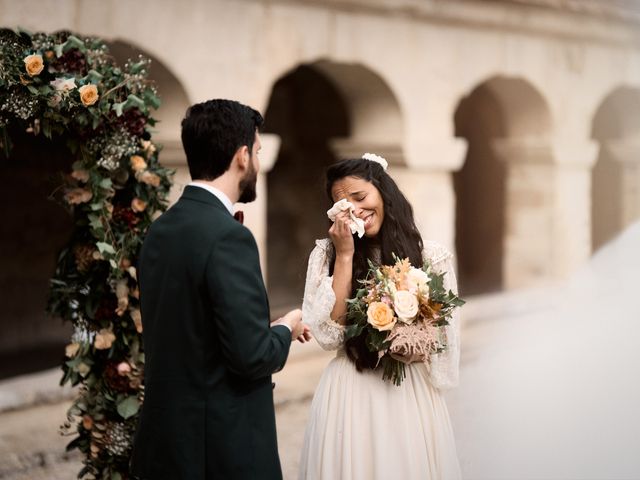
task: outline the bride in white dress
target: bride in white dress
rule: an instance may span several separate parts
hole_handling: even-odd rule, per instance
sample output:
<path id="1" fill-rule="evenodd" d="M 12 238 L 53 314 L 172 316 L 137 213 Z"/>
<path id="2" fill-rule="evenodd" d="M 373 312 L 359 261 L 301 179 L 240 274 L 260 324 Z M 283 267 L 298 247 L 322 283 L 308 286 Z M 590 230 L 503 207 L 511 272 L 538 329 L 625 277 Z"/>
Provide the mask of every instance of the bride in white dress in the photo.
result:
<path id="1" fill-rule="evenodd" d="M 448 350 L 432 357 L 430 363 L 413 363 L 406 366 L 406 377 L 400 387 L 383 380 L 381 370 L 372 370 L 378 358 L 357 342 L 344 340 L 346 306 L 345 299 L 352 297 L 358 278 L 365 276 L 367 257 L 379 264 L 393 264 L 392 252 L 401 258 L 409 257 L 413 266 L 421 266 L 426 259 L 437 272 L 445 272 L 445 288 L 458 291 L 450 252 L 434 242 L 423 244 L 414 222 L 412 208 L 386 171 L 386 161 L 372 155 L 373 160 L 362 159 L 346 160 L 330 166 L 327 172 L 327 192 L 333 203 L 344 198 L 353 204 L 353 216 L 364 220 L 365 235 L 362 239 L 354 238 L 349 227 L 353 220 L 348 210 L 340 213 L 329 231 L 330 239 L 318 240 L 309 258 L 303 305 L 303 317 L 320 345 L 327 350 L 337 350 L 337 354 L 324 371 L 313 398 L 301 457 L 299 478 L 309 480 L 347 480 L 432 479 L 453 480 L 461 477 L 449 415 L 440 391 L 457 385 L 459 356 L 459 324 L 456 312 L 446 328 Z"/>

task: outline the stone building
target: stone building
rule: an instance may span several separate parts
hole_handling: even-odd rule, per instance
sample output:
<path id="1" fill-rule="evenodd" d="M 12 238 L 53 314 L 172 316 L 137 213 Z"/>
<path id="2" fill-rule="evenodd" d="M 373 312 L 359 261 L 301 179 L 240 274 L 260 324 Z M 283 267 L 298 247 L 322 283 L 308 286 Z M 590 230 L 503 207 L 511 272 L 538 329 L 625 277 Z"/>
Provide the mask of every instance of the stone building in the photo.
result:
<path id="1" fill-rule="evenodd" d="M 467 295 L 538 285 L 562 278 L 582 264 L 592 253 L 640 215 L 640 1 L 615 0 L 140 0 L 132 3 L 124 0 L 0 0 L 0 25 L 38 31 L 68 30 L 109 39 L 115 56 L 123 61 L 140 53 L 153 58 L 152 73 L 163 101 L 155 140 L 164 145 L 160 160 L 177 170 L 174 200 L 189 179 L 179 139 L 179 124 L 187 105 L 215 97 L 233 98 L 261 109 L 266 118 L 258 201 L 245 208 L 246 222 L 258 239 L 274 309 L 301 301 L 306 259 L 315 238 L 326 236 L 328 203 L 322 182 L 322 170 L 336 159 L 372 151 L 389 159 L 391 174 L 412 203 L 423 236 L 441 242 L 457 253 L 461 290 Z M 0 290 L 4 307 L 0 312 L 0 352 L 5 359 L 15 352 L 52 346 L 58 351 L 69 332 L 43 315 L 48 279 L 70 224 L 63 213 L 46 200 L 47 179 L 65 165 L 65 154 L 45 145 L 23 142 L 19 158 L 0 166 L 0 232 Z M 43 166 L 42 156 L 55 159 Z"/>

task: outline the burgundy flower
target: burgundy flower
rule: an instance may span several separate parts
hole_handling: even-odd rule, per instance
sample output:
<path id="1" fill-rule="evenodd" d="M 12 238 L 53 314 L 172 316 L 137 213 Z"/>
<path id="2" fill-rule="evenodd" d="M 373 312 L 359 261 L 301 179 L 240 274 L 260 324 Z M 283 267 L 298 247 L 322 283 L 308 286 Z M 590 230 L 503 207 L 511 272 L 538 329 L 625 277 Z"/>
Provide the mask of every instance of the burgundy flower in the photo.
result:
<path id="1" fill-rule="evenodd" d="M 127 207 L 119 206 L 115 206 L 113 213 L 113 217 L 114 222 L 119 223 L 123 223 L 127 225 L 132 230 L 136 224 L 139 223 L 140 219 L 131 208 Z"/>

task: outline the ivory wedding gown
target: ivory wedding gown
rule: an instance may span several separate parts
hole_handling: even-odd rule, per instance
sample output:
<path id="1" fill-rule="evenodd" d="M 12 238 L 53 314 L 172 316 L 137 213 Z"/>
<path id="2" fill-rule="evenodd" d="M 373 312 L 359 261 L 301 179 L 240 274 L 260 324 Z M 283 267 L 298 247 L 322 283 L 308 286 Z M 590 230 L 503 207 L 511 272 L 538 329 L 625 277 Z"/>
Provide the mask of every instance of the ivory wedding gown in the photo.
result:
<path id="1" fill-rule="evenodd" d="M 335 300 L 329 269 L 331 243 L 329 239 L 317 240 L 309 259 L 303 304 L 303 319 L 309 325 L 316 340 L 326 350 L 337 350 L 337 354 L 324 371 L 313 398 L 301 456 L 299 478 L 309 480 L 350 480 L 431 479 L 454 480 L 461 477 L 453 434 L 446 405 L 440 391 L 456 386 L 458 381 L 459 345 L 459 317 L 455 313 L 446 330 L 449 348 L 446 352 L 432 356 L 431 365 L 412 363 L 406 369 L 406 377 L 400 387 L 382 379 L 382 372 L 378 370 L 358 372 L 343 350 L 344 327 L 329 319 Z M 445 288 L 458 292 L 451 255 L 445 248 L 433 242 L 426 242 L 424 256 L 437 272 L 446 272 L 444 279 Z"/>

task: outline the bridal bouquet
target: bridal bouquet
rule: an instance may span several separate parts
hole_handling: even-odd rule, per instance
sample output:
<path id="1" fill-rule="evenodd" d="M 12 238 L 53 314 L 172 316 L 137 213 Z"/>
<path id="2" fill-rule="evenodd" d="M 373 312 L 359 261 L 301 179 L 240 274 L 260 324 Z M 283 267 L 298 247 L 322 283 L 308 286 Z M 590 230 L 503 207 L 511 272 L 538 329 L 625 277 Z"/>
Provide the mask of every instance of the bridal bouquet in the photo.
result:
<path id="1" fill-rule="evenodd" d="M 395 385 L 400 385 L 405 377 L 405 365 L 414 362 L 428 362 L 431 354 L 443 352 L 447 349 L 444 327 L 448 325 L 454 309 L 466 303 L 453 292 L 444 288 L 444 273 L 436 273 L 426 261 L 422 269 L 414 268 L 408 259 L 399 259 L 394 256 L 396 263 L 390 266 L 385 265 L 378 267 L 369 262 L 369 270 L 366 279 L 360 281 L 362 287 L 357 292 L 355 298 L 348 300 L 346 339 L 362 336 L 369 351 L 378 353 L 378 367 L 383 368 L 383 380 L 392 380 Z"/>

